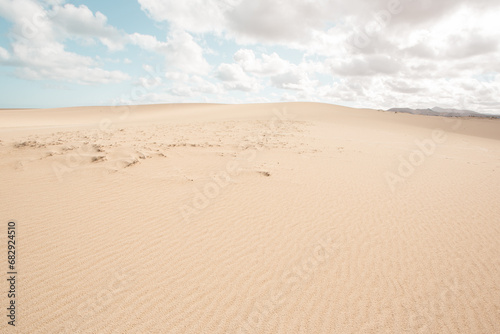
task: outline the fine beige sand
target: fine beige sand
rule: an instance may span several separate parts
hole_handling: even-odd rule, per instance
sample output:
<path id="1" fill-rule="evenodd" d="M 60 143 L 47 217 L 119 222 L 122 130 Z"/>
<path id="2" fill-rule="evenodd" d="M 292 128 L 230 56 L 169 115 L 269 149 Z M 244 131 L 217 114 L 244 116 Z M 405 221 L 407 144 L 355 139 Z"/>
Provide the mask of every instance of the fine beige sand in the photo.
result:
<path id="1" fill-rule="evenodd" d="M 222 105 L 197 104 L 0 111 L 0 237 L 2 284 L 0 333 L 489 333 L 500 333 L 500 120 L 419 116 L 310 103 Z M 7 221 L 17 223 L 17 327 L 6 326 Z"/>

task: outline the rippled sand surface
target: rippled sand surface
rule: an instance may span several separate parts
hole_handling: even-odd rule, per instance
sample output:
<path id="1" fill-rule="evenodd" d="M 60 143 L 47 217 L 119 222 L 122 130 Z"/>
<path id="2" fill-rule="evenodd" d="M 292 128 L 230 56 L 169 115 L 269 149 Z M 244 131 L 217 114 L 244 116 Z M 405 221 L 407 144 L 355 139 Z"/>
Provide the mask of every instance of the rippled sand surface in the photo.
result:
<path id="1" fill-rule="evenodd" d="M 449 118 L 410 115 L 309 103 L 239 105 L 169 105 L 0 111 L 0 219 L 4 232 L 10 219 L 17 223 L 18 256 L 18 311 L 15 331 L 2 320 L 1 331 L 21 333 L 476 333 L 500 333 L 500 121 L 491 119 Z M 1 247 L 7 244 L 6 232 L 0 234 Z M 4 292 L 0 298 L 2 308 L 8 304 Z M 1 268 L 7 268 L 6 256 L 2 256 Z"/>

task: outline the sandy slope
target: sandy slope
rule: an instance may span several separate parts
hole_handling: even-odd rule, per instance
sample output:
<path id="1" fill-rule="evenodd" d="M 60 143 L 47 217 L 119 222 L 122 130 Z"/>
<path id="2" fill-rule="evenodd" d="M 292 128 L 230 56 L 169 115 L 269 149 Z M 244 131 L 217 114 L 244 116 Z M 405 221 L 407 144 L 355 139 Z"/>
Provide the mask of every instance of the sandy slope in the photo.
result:
<path id="1" fill-rule="evenodd" d="M 449 119 L 353 109 L 320 104 L 296 103 L 261 105 L 167 105 L 118 108 L 109 107 L 0 111 L 0 193 L 1 249 L 7 244 L 5 229 L 8 220 L 15 219 L 18 226 L 18 319 L 15 331 L 2 320 L 0 331 L 24 333 L 500 333 L 500 120 L 481 119 Z M 1 254 L 1 273 L 6 273 L 6 254 Z M 8 301 L 3 292 L 0 299 L 2 310 Z"/>

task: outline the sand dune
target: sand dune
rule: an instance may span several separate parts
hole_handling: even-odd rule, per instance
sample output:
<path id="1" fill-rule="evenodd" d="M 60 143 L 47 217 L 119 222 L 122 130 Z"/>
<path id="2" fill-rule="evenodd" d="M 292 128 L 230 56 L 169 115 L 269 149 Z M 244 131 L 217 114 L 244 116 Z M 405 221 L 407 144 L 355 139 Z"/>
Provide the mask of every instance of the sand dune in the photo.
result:
<path id="1" fill-rule="evenodd" d="M 18 316 L 15 331 L 2 320 L 0 332 L 33 333 L 500 333 L 500 120 L 422 116 L 310 103 L 223 105 L 202 104 L 72 108 L 37 110 L 0 110 L 0 217 L 3 225 L 14 219 L 18 227 Z M 7 267 L 6 254 L 1 261 L 2 272 Z M 1 234 L 1 245 L 7 245 L 6 233 Z M 6 295 L 2 293 L 1 306 L 7 305 Z"/>

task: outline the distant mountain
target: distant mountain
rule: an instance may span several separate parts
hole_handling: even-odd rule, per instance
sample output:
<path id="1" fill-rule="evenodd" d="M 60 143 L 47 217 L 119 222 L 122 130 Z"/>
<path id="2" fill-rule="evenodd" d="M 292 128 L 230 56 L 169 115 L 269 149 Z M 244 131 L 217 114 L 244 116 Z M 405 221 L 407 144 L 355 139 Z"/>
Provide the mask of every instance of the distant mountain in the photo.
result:
<path id="1" fill-rule="evenodd" d="M 498 115 L 483 114 L 468 110 L 450 109 L 446 109 L 438 107 L 433 107 L 435 108 L 423 109 L 399 108 L 392 108 L 387 111 L 407 113 L 421 115 L 435 116 L 456 117 L 479 117 L 496 118 L 500 118 L 500 116 Z"/>

